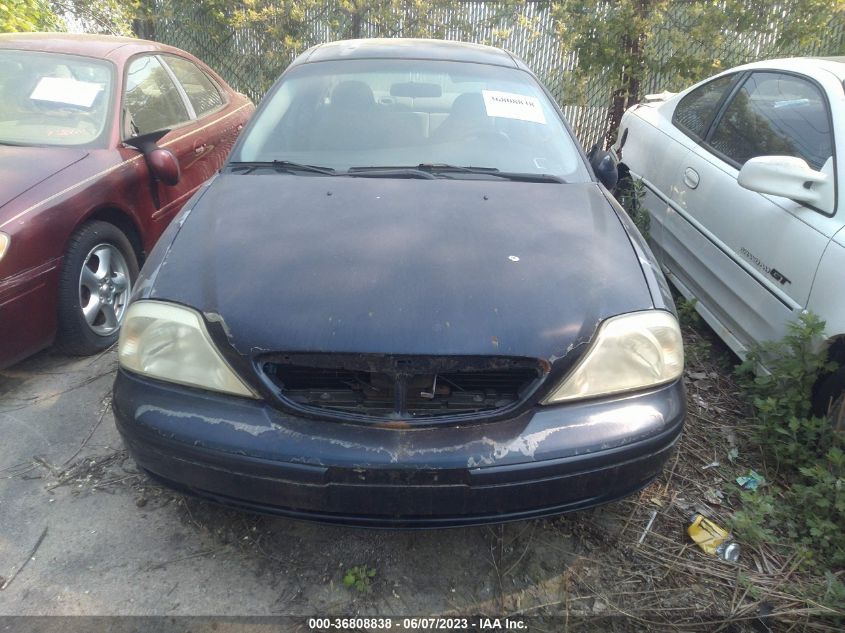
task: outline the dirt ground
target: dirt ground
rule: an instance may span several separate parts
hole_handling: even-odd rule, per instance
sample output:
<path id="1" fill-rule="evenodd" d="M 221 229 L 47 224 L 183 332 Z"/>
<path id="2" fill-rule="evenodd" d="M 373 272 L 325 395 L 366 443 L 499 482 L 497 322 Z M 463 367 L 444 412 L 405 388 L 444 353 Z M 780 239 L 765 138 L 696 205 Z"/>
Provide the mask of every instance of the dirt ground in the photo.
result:
<path id="1" fill-rule="evenodd" d="M 737 470 L 756 466 L 740 421 L 748 415 L 737 395 L 726 359 L 714 363 L 709 354 L 691 354 L 686 374 L 690 410 L 685 433 L 663 476 L 636 496 L 614 504 L 553 519 L 513 523 L 501 526 L 433 531 L 377 531 L 320 525 L 231 511 L 163 489 L 138 472 L 114 428 L 109 399 L 117 355 L 112 351 L 95 358 L 71 359 L 46 352 L 0 373 L 0 582 L 0 615 L 364 615 L 507 614 L 532 616 L 532 630 L 684 630 L 729 631 L 827 628 L 789 589 L 794 562 L 790 555 L 744 546 L 739 564 L 725 562 L 699 552 L 684 533 L 688 515 L 698 510 L 720 520 L 731 512 L 729 491 Z M 345 571 L 360 564 L 375 571 L 368 592 L 346 587 L 342 581 Z M 695 351 L 701 336 L 687 332 L 688 346 Z"/>

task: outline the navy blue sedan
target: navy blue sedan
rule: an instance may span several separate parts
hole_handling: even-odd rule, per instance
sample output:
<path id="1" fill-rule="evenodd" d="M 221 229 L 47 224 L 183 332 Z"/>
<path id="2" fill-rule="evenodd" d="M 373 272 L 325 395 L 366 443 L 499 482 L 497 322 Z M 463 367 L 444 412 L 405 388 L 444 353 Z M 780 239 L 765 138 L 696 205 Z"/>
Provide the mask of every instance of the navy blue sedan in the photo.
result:
<path id="1" fill-rule="evenodd" d="M 159 242 L 144 266 L 121 332 L 114 403 L 118 427 L 137 464 L 165 484 L 226 505 L 301 518 L 374 526 L 433 527 L 504 521 L 549 515 L 600 504 L 631 494 L 659 475 L 681 432 L 685 413 L 682 342 L 672 300 L 655 259 L 627 216 L 608 192 L 616 173 L 608 154 L 584 155 L 550 95 L 520 60 L 497 48 L 428 40 L 361 40 L 320 45 L 300 55 L 272 88 L 234 148 L 225 167 L 195 195 Z"/>

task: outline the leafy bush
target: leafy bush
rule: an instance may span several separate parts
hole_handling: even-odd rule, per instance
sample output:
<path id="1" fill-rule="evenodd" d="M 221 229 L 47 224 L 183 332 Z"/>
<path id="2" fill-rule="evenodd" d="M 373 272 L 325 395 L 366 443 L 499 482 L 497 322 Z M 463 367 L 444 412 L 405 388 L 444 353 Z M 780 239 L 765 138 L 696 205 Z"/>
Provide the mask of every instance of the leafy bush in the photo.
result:
<path id="1" fill-rule="evenodd" d="M 755 493 L 742 492 L 743 509 L 734 516 L 734 530 L 750 541 L 776 541 L 780 535 L 802 546 L 810 562 L 835 568 L 845 564 L 845 458 L 843 437 L 833 430 L 828 420 L 811 416 L 811 399 L 813 386 L 820 374 L 836 369 L 823 351 L 816 351 L 813 344 L 823 336 L 825 323 L 813 314 L 804 314 L 795 322 L 789 323 L 787 335 L 780 341 L 768 343 L 752 350 L 738 370 L 741 383 L 751 399 L 755 409 L 755 437 L 765 458 L 771 461 L 769 479 L 775 483 Z M 756 371 L 762 365 L 769 371 Z M 827 593 L 841 591 L 841 586 Z"/>

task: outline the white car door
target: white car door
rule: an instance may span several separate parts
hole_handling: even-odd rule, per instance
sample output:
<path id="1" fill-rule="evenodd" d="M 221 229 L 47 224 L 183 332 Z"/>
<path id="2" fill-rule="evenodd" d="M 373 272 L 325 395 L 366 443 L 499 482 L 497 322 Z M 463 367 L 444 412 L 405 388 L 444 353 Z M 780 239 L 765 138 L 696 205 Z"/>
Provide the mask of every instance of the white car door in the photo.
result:
<path id="1" fill-rule="evenodd" d="M 812 79 L 798 74 L 770 71 L 744 73 L 699 144 L 695 143 L 683 161 L 674 207 L 669 209 L 664 228 L 664 263 L 700 302 L 702 310 L 729 345 L 741 354 L 751 343 L 779 339 L 785 332 L 785 324 L 806 306 L 818 263 L 833 233 L 829 215 L 788 199 L 749 191 L 736 183 L 740 167 L 750 158 L 766 155 L 786 155 L 802 157 L 817 171 L 832 159 L 833 143 L 830 109 L 824 93 Z"/>
<path id="2" fill-rule="evenodd" d="M 678 199 L 685 158 L 701 136 L 705 134 L 719 107 L 740 73 L 715 78 L 684 96 L 676 111 L 682 112 L 682 128 L 674 126 L 667 118 L 663 103 L 647 103 L 636 106 L 626 113 L 622 123 L 620 136 L 614 148 L 619 158 L 629 169 L 634 180 L 641 179 L 645 185 L 644 196 L 640 202 L 650 215 L 648 238 L 651 247 L 659 262 L 665 266 L 664 251 L 666 239 L 674 242 L 673 236 L 665 234 L 664 225 L 672 212 L 672 204 Z M 682 245 L 672 244 L 675 250 Z"/>

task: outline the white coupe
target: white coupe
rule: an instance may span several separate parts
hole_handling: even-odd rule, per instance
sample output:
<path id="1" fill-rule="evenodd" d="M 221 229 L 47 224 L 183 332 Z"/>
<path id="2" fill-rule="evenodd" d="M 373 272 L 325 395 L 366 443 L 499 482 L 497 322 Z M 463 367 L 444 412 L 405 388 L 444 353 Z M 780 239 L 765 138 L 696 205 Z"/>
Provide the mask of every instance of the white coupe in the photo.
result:
<path id="1" fill-rule="evenodd" d="M 845 215 L 845 57 L 779 59 L 739 66 L 699 83 L 678 94 L 649 95 L 645 102 L 629 109 L 622 118 L 618 138 L 612 150 L 620 164 L 620 175 L 642 180 L 646 190 L 642 203 L 650 215 L 649 242 L 670 280 L 687 299 L 697 299 L 696 309 L 730 348 L 743 357 L 751 345 L 783 337 L 787 323 L 808 309 L 826 321 L 826 344 L 841 368 L 817 384 L 814 407 L 817 414 L 830 413 L 839 426 L 845 422 Z"/>

